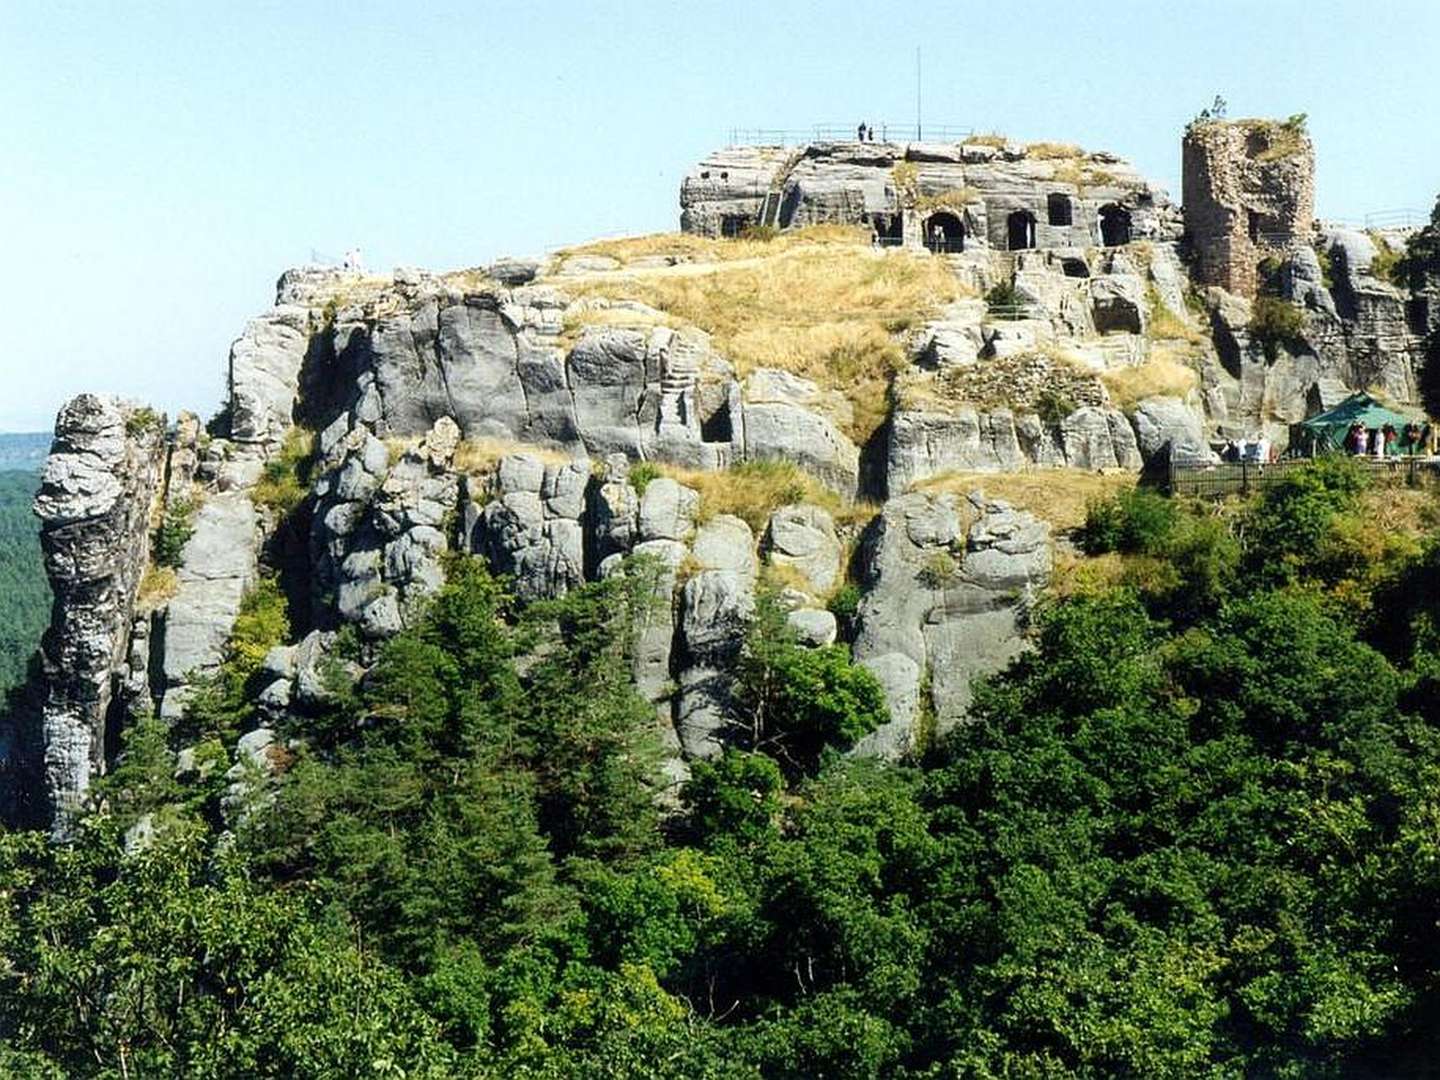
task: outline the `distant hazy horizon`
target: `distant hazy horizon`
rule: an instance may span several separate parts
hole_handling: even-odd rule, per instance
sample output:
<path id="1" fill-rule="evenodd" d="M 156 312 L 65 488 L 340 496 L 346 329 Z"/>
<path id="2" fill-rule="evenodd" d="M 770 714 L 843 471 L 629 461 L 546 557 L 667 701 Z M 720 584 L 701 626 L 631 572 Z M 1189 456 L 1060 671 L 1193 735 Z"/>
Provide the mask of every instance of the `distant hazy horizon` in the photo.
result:
<path id="1" fill-rule="evenodd" d="M 64 399 L 84 390 L 121 393 L 168 411 L 215 412 L 227 349 L 248 316 L 268 307 L 282 269 L 359 246 L 372 270 L 407 264 L 452 269 L 608 235 L 676 229 L 678 182 L 696 158 L 724 142 L 730 129 L 913 121 L 916 47 L 921 46 L 925 120 L 1118 152 L 1177 198 L 1182 126 L 1221 93 L 1234 116 L 1307 114 L 1317 153 L 1320 216 L 1362 220 L 1368 211 L 1430 207 L 1440 183 L 1440 143 L 1419 131 L 1433 83 L 1440 5 L 1223 0 L 1180 8 L 1123 0 L 1102 6 L 1031 2 L 988 6 L 918 3 L 886 9 L 837 3 L 534 2 L 528 5 L 450 2 L 322 4 L 64 3 L 12 0 L 0 7 L 0 132 L 8 159 L 0 178 L 0 288 L 16 312 L 0 349 L 0 430 L 43 431 Z"/>

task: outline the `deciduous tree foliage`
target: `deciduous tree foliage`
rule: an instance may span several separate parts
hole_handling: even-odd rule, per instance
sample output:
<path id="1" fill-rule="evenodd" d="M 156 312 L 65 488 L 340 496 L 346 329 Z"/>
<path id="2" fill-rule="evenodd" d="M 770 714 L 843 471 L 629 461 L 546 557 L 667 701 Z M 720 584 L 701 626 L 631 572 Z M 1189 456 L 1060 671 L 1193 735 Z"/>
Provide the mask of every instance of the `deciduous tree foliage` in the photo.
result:
<path id="1" fill-rule="evenodd" d="M 0 836 L 0 1068 L 29 1076 L 917 1077 L 1326 1077 L 1427 1075 L 1440 1049 L 1440 733 L 1436 727 L 1435 549 L 1375 564 L 1326 556 L 1353 525 L 1354 492 L 1347 477 L 1318 471 L 1221 520 L 1133 500 L 1096 511 L 1127 572 L 1035 610 L 1033 650 L 977 690 L 973 716 L 920 762 L 882 763 L 837 753 L 877 721 L 870 685 L 839 650 L 805 650 L 760 619 L 738 672 L 753 734 L 671 790 L 657 768 L 655 712 L 632 691 L 630 647 L 651 591 L 644 566 L 522 612 L 478 566 L 458 562 L 423 622 L 384 645 L 362 685 L 337 689 L 333 712 L 283 733 L 295 760 L 233 831 L 216 812 L 223 779 L 175 779 L 163 725 L 139 724 L 79 839 L 61 847 L 27 832 Z"/>

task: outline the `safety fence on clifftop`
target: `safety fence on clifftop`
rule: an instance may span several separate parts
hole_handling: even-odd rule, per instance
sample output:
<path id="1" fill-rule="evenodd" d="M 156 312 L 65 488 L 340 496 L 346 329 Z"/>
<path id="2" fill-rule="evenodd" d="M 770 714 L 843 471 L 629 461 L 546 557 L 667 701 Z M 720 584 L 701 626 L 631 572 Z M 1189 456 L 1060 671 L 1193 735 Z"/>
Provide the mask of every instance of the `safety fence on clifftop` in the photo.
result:
<path id="1" fill-rule="evenodd" d="M 871 131 L 871 142 L 962 142 L 975 134 L 974 129 L 959 126 L 923 124 L 918 131 L 914 124 L 877 123 L 872 125 L 867 121 L 857 121 L 854 125 L 822 124 L 800 129 L 730 128 L 729 146 L 789 146 L 823 142 L 858 141 L 858 130 L 862 123 Z"/>
<path id="2" fill-rule="evenodd" d="M 1288 458 L 1270 463 L 1248 461 L 1211 464 L 1197 461 L 1171 461 L 1164 480 L 1168 494 L 1210 498 L 1248 494 L 1264 490 L 1280 482 L 1287 475 L 1312 463 L 1310 458 Z M 1373 483 L 1417 486 L 1433 484 L 1440 480 L 1440 458 L 1409 456 L 1384 458 L 1358 457 L 1353 459 Z"/>

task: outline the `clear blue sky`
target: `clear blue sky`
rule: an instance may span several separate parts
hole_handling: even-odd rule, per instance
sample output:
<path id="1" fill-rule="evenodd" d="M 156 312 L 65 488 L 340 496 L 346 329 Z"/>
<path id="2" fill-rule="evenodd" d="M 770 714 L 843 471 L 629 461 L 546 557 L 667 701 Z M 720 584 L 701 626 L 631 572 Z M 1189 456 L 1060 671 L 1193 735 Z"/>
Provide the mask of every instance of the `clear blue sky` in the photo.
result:
<path id="1" fill-rule="evenodd" d="M 226 349 L 247 316 L 270 304 L 274 279 L 284 267 L 360 245 L 371 268 L 466 266 L 608 234 L 676 228 L 678 182 L 691 162 L 738 126 L 801 127 L 823 122 L 909 121 L 914 112 L 914 47 L 922 44 L 927 120 L 1116 150 L 1178 194 L 1179 131 L 1218 92 L 1228 97 L 1232 116 L 1308 113 L 1319 156 L 1319 212 L 1344 219 L 1395 207 L 1429 208 L 1440 185 L 1440 146 L 1432 116 L 1440 98 L 1440 5 L 1428 0 L 1075 3 L 992 0 L 923 4 L 750 2 L 436 2 L 0 2 L 0 292 L 6 307 L 0 343 L 0 430 L 47 429 L 60 402 L 82 389 L 112 391 L 209 414 L 219 404 Z"/>

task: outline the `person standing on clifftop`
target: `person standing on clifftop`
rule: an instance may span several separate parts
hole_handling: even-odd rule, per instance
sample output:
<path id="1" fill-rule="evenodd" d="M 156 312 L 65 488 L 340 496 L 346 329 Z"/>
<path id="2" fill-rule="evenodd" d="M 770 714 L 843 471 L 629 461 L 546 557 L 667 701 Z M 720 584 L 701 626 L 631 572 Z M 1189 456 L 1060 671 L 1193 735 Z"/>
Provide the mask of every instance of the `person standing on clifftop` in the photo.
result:
<path id="1" fill-rule="evenodd" d="M 857 128 L 857 141 L 861 142 L 865 142 L 866 126 L 862 121 Z"/>

